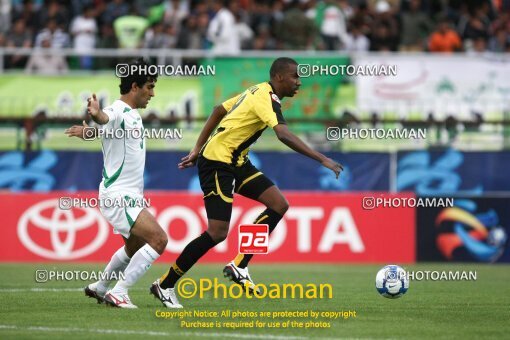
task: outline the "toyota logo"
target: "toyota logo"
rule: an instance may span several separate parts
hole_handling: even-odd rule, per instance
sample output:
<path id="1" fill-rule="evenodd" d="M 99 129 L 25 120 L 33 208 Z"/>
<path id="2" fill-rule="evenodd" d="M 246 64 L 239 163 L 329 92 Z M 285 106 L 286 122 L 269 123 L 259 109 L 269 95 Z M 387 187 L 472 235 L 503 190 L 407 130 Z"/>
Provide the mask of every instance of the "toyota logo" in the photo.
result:
<path id="1" fill-rule="evenodd" d="M 84 257 L 94 252 L 102 246 L 108 237 L 108 226 L 98 210 L 93 208 L 74 208 L 70 210 L 60 210 L 58 199 L 50 199 L 38 203 L 29 208 L 20 218 L 18 222 L 18 236 L 22 244 L 33 253 L 46 258 L 61 260 L 72 260 Z M 77 242 L 77 232 L 86 229 L 97 226 L 97 230 L 94 238 L 88 245 L 75 249 L 75 245 Z M 35 228 L 45 230 L 49 232 L 49 242 L 43 242 L 50 245 L 50 249 L 35 242 L 31 235 L 30 231 L 35 232 Z M 86 213 L 82 216 L 76 217 L 76 210 L 80 210 Z"/>

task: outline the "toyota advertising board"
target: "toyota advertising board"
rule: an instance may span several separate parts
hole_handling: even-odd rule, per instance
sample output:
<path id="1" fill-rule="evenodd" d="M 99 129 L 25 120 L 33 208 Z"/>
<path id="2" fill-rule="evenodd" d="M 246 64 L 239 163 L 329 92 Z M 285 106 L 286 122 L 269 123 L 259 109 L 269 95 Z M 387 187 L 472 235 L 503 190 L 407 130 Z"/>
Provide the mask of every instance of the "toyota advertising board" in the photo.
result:
<path id="1" fill-rule="evenodd" d="M 364 210 L 362 206 L 363 194 L 302 193 L 287 193 L 291 207 L 270 238 L 269 254 L 257 256 L 259 262 L 392 262 L 409 263 L 415 261 L 415 210 L 411 208 L 400 208 Z M 92 202 L 97 197 L 95 192 L 83 192 L 76 194 L 54 192 L 50 194 L 0 194 L 4 209 L 4 222 L 17 228 L 7 228 L 3 233 L 4 245 L 0 251 L 0 261 L 28 261 L 32 262 L 77 261 L 83 262 L 108 261 L 113 253 L 122 243 L 122 237 L 114 234 L 111 227 L 101 214 L 97 207 L 73 207 L 62 209 L 59 204 L 61 197 L 70 197 Z M 206 215 L 201 196 L 182 192 L 150 193 L 146 195 L 151 211 L 169 236 L 169 240 L 166 251 L 161 260 L 167 262 L 174 261 L 185 245 L 206 229 Z M 203 261 L 224 262 L 236 255 L 238 247 L 237 227 L 241 224 L 249 224 L 261 213 L 262 205 L 237 195 L 232 213 L 231 234 L 227 240 L 214 248 L 204 257 Z M 399 198 L 410 194 L 397 194 Z"/>

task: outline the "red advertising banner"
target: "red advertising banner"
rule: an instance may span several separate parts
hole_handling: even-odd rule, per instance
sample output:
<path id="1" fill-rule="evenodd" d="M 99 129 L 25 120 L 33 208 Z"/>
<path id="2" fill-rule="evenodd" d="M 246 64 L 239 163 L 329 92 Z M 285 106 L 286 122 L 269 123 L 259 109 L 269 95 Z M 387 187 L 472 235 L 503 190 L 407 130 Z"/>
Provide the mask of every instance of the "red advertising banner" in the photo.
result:
<path id="1" fill-rule="evenodd" d="M 314 192 L 290 192 L 285 194 L 290 204 L 290 209 L 270 237 L 269 253 L 256 255 L 256 262 L 339 262 L 357 263 L 361 262 L 410 263 L 415 262 L 415 209 L 407 207 L 379 208 L 374 209 L 363 207 L 364 197 L 377 195 L 369 193 L 345 194 Z M 48 194 L 21 193 L 17 194 L 0 194 L 2 204 L 3 240 L 0 250 L 0 261 L 46 262 L 65 261 L 92 262 L 106 262 L 123 243 L 121 235 L 113 234 L 112 228 L 104 218 L 97 207 L 92 207 L 98 192 L 82 192 L 74 194 L 53 192 Z M 150 205 L 149 209 L 169 236 L 166 252 L 158 261 L 173 262 L 185 246 L 208 227 L 202 196 L 185 192 L 146 192 L 146 197 Z M 201 262 L 228 262 L 238 253 L 238 225 L 252 223 L 264 208 L 261 204 L 236 195 L 233 209 L 229 237 L 206 254 Z M 62 197 L 78 199 L 88 202 L 88 207 L 79 206 L 62 207 Z M 412 194 L 385 194 L 385 197 L 413 197 Z"/>

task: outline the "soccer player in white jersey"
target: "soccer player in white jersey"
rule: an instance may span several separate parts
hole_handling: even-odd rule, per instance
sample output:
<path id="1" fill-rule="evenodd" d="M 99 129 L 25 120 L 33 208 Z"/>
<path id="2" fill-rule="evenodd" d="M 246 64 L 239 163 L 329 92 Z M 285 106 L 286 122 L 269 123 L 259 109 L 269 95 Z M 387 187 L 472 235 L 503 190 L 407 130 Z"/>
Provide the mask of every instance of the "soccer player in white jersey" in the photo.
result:
<path id="1" fill-rule="evenodd" d="M 127 290 L 137 282 L 164 251 L 168 241 L 167 235 L 157 222 L 154 216 L 143 207 L 143 176 L 145 164 L 146 145 L 141 133 L 128 133 L 129 130 L 143 129 L 142 120 L 137 108 L 145 108 L 154 94 L 154 89 L 157 77 L 140 74 L 131 74 L 121 79 L 120 89 L 121 97 L 111 105 L 101 110 L 95 94 L 88 101 L 87 111 L 103 131 L 102 145 L 104 164 L 102 173 L 103 177 L 99 187 L 99 202 L 123 202 L 109 207 L 101 206 L 100 210 L 104 217 L 113 225 L 114 233 L 121 234 L 126 245 L 117 250 L 104 270 L 105 276 L 113 277 L 112 273 L 124 272 L 124 279 L 119 280 L 113 288 L 108 290 L 111 281 L 103 280 L 91 284 L 85 287 L 85 294 L 107 304 L 122 308 L 138 308 L 131 302 Z M 167 289 L 161 291 L 160 299 L 168 308 L 182 308 L 177 299 L 174 290 Z M 82 138 L 87 127 L 84 121 L 83 126 L 74 126 L 66 130 L 66 134 Z M 142 58 L 130 64 L 148 65 Z M 121 134 L 112 132 L 120 129 L 125 131 Z"/>

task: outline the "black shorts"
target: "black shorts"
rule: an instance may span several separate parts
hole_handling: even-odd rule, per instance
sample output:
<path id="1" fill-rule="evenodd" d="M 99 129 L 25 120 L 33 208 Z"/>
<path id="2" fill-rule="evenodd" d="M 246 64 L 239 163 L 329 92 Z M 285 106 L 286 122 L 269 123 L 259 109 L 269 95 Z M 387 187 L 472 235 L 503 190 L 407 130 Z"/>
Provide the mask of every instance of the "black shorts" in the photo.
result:
<path id="1" fill-rule="evenodd" d="M 235 167 L 222 162 L 209 160 L 202 156 L 199 156 L 197 163 L 201 188 L 204 194 L 204 201 L 208 219 L 213 219 L 225 221 L 230 221 L 234 192 L 255 200 L 268 188 L 274 185 L 273 182 L 248 161 L 240 167 Z"/>

